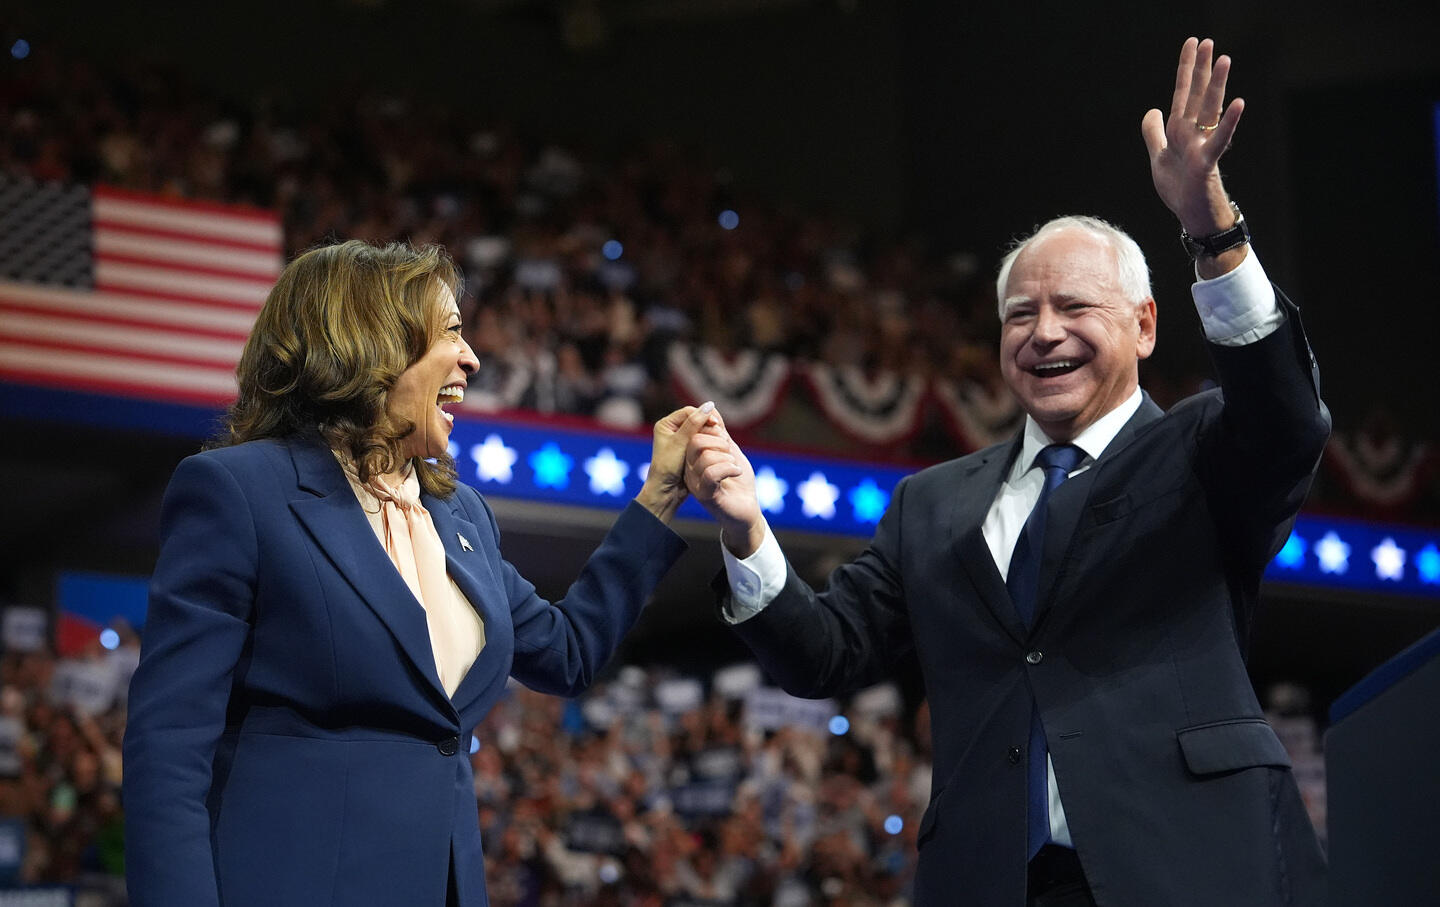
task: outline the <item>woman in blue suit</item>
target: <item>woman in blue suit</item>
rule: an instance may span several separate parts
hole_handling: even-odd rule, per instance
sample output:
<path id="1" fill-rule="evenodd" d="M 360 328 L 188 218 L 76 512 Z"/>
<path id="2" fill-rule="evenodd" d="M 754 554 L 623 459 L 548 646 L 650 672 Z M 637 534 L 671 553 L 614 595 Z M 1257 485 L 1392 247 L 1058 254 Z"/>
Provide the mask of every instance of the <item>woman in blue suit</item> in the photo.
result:
<path id="1" fill-rule="evenodd" d="M 447 444 L 452 418 L 442 407 L 460 400 L 477 360 L 460 334 L 456 270 L 443 250 L 350 242 L 305 252 L 286 268 L 266 301 L 237 368 L 239 397 L 230 414 L 226 444 L 182 461 L 167 491 L 141 661 L 131 687 L 124 776 L 128 884 L 137 907 L 223 905 L 485 905 L 487 898 L 468 743 L 472 730 L 501 694 L 508 675 L 537 690 L 570 697 L 588 687 L 685 544 L 666 525 L 686 494 L 681 474 L 686 439 L 709 418 L 709 407 L 681 409 L 657 423 L 649 477 L 560 602 L 548 603 L 502 558 L 494 514 L 476 491 L 458 482 Z"/>

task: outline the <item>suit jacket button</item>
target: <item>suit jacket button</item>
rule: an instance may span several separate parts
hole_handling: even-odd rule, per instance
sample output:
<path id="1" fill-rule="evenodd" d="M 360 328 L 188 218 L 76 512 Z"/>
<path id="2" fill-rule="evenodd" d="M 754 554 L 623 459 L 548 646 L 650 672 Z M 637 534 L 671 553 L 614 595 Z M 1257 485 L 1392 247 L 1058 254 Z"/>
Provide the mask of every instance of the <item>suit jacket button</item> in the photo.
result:
<path id="1" fill-rule="evenodd" d="M 1017 765 L 1020 763 L 1022 755 L 1022 749 L 1018 746 L 1013 746 L 1008 750 L 1007 757 L 1007 761 L 1012 765 Z"/>
<path id="2" fill-rule="evenodd" d="M 1043 653 L 1038 650 L 1033 650 L 1026 655 L 1025 658 L 1026 662 L 1031 665 L 1038 665 L 1043 659 Z"/>
<path id="3" fill-rule="evenodd" d="M 444 756 L 453 756 L 458 752 L 459 746 L 459 742 L 458 737 L 452 736 L 439 741 L 436 745 L 439 752 Z"/>

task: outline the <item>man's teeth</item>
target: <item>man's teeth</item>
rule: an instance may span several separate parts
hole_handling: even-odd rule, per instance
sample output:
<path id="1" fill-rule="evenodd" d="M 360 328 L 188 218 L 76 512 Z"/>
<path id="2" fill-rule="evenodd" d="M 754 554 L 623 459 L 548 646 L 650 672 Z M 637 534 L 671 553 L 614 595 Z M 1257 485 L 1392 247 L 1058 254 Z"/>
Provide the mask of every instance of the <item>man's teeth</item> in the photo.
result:
<path id="1" fill-rule="evenodd" d="M 1056 362 L 1038 364 L 1033 368 L 1037 372 L 1048 372 L 1071 368 L 1079 364 L 1072 360 L 1064 360 Z"/>
<path id="2" fill-rule="evenodd" d="M 463 402 L 464 394 L 464 388 L 457 386 L 454 386 L 441 389 L 437 396 L 437 405 L 443 405 Z"/>

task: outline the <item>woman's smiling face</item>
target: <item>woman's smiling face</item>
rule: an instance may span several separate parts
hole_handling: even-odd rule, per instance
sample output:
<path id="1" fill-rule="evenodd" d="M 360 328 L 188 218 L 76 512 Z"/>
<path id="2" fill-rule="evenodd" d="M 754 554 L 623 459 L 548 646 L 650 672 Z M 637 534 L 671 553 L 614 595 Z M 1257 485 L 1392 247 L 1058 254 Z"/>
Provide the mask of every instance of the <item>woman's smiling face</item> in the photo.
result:
<path id="1" fill-rule="evenodd" d="M 454 418 L 440 407 L 462 401 L 468 376 L 478 368 L 478 362 L 473 352 L 461 335 L 461 321 L 458 305 L 451 289 L 441 286 L 438 310 L 440 314 L 439 333 L 426 353 L 402 373 L 389 393 L 386 405 L 387 414 L 394 425 L 413 424 L 413 431 L 400 441 L 402 455 L 406 461 L 415 457 L 429 459 L 442 456 L 446 451 Z"/>

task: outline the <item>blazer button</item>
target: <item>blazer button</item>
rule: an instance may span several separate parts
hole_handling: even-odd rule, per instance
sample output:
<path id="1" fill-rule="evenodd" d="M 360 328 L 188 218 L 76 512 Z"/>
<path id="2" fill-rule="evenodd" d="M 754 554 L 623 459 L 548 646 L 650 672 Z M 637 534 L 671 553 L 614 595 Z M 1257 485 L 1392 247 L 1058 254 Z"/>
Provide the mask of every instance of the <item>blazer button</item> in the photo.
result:
<path id="1" fill-rule="evenodd" d="M 1017 765 L 1020 763 L 1022 755 L 1022 749 L 1018 746 L 1013 746 L 1008 750 L 1007 757 L 1007 761 L 1012 765 Z"/>
<path id="2" fill-rule="evenodd" d="M 459 742 L 458 737 L 452 736 L 439 741 L 436 745 L 439 752 L 444 756 L 453 756 L 458 752 L 459 746 Z"/>
<path id="3" fill-rule="evenodd" d="M 1043 659 L 1043 653 L 1038 650 L 1033 650 L 1025 656 L 1026 662 L 1031 665 L 1038 665 Z"/>

